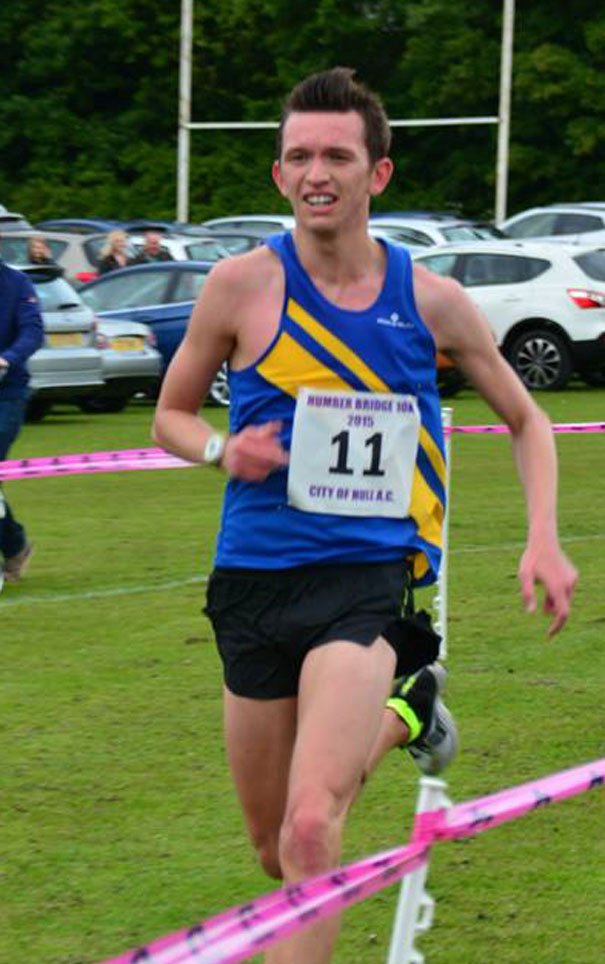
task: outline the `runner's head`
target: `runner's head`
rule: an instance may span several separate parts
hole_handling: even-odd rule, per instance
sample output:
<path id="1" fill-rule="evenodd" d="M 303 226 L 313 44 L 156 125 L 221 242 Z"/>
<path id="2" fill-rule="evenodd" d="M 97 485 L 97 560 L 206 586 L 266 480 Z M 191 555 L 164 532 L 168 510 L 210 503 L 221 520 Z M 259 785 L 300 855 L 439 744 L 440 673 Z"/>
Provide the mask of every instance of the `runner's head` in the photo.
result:
<path id="1" fill-rule="evenodd" d="M 280 124 L 277 136 L 277 158 L 281 158 L 284 125 L 292 112 L 305 112 L 346 113 L 353 111 L 359 113 L 364 123 L 365 141 L 371 165 L 389 154 L 391 142 L 391 133 L 387 116 L 379 97 L 356 79 L 354 69 L 342 67 L 337 67 L 310 75 L 294 87 L 284 102 Z"/>

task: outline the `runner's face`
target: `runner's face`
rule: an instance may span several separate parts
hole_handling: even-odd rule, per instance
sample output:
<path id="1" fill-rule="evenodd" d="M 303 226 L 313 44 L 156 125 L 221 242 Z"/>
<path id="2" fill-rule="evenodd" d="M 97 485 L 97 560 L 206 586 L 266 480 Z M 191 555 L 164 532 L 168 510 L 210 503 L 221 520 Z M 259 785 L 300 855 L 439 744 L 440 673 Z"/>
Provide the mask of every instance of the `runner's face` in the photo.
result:
<path id="1" fill-rule="evenodd" d="M 360 114 L 354 111 L 344 112 L 293 112 L 288 118 L 283 129 L 282 156 L 273 166 L 273 177 L 280 191 L 291 203 L 298 225 L 313 230 L 331 233 L 345 225 L 348 229 L 355 224 L 365 224 L 368 214 L 370 196 L 381 193 L 390 178 L 393 164 L 386 157 L 371 165 L 364 137 L 364 123 Z"/>

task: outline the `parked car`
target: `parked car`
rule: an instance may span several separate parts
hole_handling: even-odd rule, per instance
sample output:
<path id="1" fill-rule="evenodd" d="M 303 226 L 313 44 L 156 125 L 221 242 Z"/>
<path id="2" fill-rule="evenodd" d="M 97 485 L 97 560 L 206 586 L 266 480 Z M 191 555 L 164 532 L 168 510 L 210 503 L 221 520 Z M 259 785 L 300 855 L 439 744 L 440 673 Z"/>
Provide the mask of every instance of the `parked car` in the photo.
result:
<path id="1" fill-rule="evenodd" d="M 529 389 L 562 389 L 575 369 L 588 383 L 605 383 L 605 248 L 531 242 L 485 242 L 454 245 L 413 255 L 414 261 L 439 274 L 453 277 L 466 287 L 471 298 L 486 315 L 501 350 Z"/>
<path id="2" fill-rule="evenodd" d="M 209 233 L 202 235 L 186 235 L 167 233 L 162 233 L 160 247 L 170 255 L 173 260 L 192 260 L 213 262 L 230 256 L 230 252 L 222 245 L 220 236 L 214 236 Z M 140 253 L 145 242 L 144 235 L 130 234 L 129 237 L 135 256 Z"/>
<path id="3" fill-rule="evenodd" d="M 49 267 L 36 267 L 16 266 L 30 276 L 39 298 L 45 333 L 45 343 L 28 361 L 31 394 L 27 410 L 27 420 L 37 421 L 44 417 L 56 402 L 75 402 L 85 392 L 91 396 L 104 385 L 101 354 L 95 344 L 96 330 L 94 314 L 80 299 L 77 292 L 61 275 L 60 269 Z"/>
<path id="4" fill-rule="evenodd" d="M 268 215 L 252 216 L 245 215 L 231 218 L 220 218 L 205 222 L 201 225 L 202 229 L 221 234 L 221 243 L 233 254 L 242 253 L 261 243 L 268 235 L 285 230 L 291 230 L 295 225 L 294 217 L 289 215 Z M 411 249 L 418 246 L 409 233 L 403 228 L 377 221 L 376 224 L 370 223 L 369 231 L 372 236 L 385 238 L 403 244 Z M 237 240 L 240 232 L 249 238 L 255 237 L 254 243 L 249 242 L 245 247 Z M 224 234 L 225 230 L 231 232 L 228 236 Z"/>
<path id="5" fill-rule="evenodd" d="M 497 239 L 505 236 L 491 222 L 459 218 L 437 213 L 427 218 L 419 212 L 413 216 L 393 214 L 372 214 L 370 220 L 370 225 L 386 229 L 397 229 L 400 234 L 399 240 L 411 247 L 424 247 L 462 241 L 482 239 Z"/>
<path id="6" fill-rule="evenodd" d="M 149 326 L 154 333 L 162 360 L 161 378 L 184 335 L 195 300 L 204 283 L 212 266 L 212 262 L 190 261 L 170 261 L 128 267 L 105 275 L 80 289 L 80 296 L 99 318 L 140 321 Z M 228 405 L 229 399 L 225 371 L 221 371 L 212 385 L 208 399 L 218 405 Z"/>
<path id="7" fill-rule="evenodd" d="M 260 233 L 254 233 L 254 230 L 242 229 L 229 229 L 228 232 L 221 229 L 216 229 L 212 232 L 216 241 L 232 256 L 245 253 L 263 244 L 266 236 L 266 232 Z"/>
<path id="8" fill-rule="evenodd" d="M 77 402 L 82 410 L 89 413 L 121 412 L 133 397 L 140 394 L 152 395 L 156 392 L 162 367 L 162 358 L 156 347 L 155 335 L 148 326 L 131 320 L 102 318 L 97 320 L 96 345 L 101 354 L 104 386 L 96 392 L 79 396 Z"/>
<path id="9" fill-rule="evenodd" d="M 7 232 L 12 232 L 18 230 L 26 230 L 32 227 L 28 220 L 20 213 L 8 211 L 3 205 L 0 205 L 0 235 Z"/>
<path id="10" fill-rule="evenodd" d="M 518 213 L 502 222 L 501 227 L 507 236 L 517 239 L 541 240 L 550 239 L 563 240 L 568 243 L 605 244 L 605 202 L 587 202 L 576 204 L 555 204 L 539 207 L 534 207 Z"/>
<path id="11" fill-rule="evenodd" d="M 296 225 L 293 215 L 265 214 L 251 215 L 244 215 L 228 216 L 210 219 L 202 222 L 202 227 L 217 230 L 229 231 L 233 229 L 237 230 L 252 229 L 264 234 L 270 234 L 291 229 Z"/>
<path id="12" fill-rule="evenodd" d="M 42 231 L 30 229 L 17 231 L 5 236 L 0 236 L 0 256 L 5 260 L 17 266 L 28 264 L 28 242 L 31 237 L 43 234 L 53 258 L 59 266 L 63 268 L 66 280 L 76 287 L 99 276 L 97 268 L 101 250 L 106 240 L 107 234 L 81 234 L 64 231 Z M 134 247 L 130 251 L 134 256 Z"/>
<path id="13" fill-rule="evenodd" d="M 57 231 L 84 234 L 106 233 L 114 229 L 120 228 L 123 226 L 121 221 L 116 219 L 92 218 L 61 218 L 57 219 L 47 219 L 37 222 L 35 226 L 38 231 Z"/>

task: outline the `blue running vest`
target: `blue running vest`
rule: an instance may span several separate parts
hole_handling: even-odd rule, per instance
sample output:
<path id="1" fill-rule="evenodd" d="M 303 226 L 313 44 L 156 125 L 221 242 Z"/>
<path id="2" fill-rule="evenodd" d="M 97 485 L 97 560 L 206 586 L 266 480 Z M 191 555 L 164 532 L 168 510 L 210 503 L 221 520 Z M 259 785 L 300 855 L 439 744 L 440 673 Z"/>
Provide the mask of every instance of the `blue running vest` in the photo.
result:
<path id="1" fill-rule="evenodd" d="M 226 487 L 215 564 L 227 568 L 279 569 L 311 564 L 366 563 L 412 559 L 415 585 L 431 584 L 437 577 L 440 562 L 446 490 L 446 473 L 440 405 L 436 382 L 435 343 L 415 307 L 410 256 L 404 248 L 384 241 L 387 263 L 383 288 L 374 304 L 362 311 L 337 308 L 318 291 L 299 261 L 290 232 L 269 237 L 266 243 L 281 258 L 286 278 L 285 298 L 279 328 L 271 344 L 253 365 L 230 373 L 230 433 L 273 420 L 282 420 L 281 443 L 289 450 L 298 388 L 399 393 L 417 397 L 421 428 L 408 518 L 359 517 L 301 511 L 287 504 L 287 467 L 275 472 L 262 484 L 230 479 Z"/>

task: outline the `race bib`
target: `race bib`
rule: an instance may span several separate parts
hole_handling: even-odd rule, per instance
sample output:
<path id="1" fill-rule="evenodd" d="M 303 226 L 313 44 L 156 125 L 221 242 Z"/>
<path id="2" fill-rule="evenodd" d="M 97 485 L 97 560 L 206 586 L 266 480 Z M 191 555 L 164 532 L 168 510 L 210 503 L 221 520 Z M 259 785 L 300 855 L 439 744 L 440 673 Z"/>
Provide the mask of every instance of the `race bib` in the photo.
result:
<path id="1" fill-rule="evenodd" d="M 420 423 L 417 399 L 410 395 L 318 390 L 302 388 L 297 395 L 288 473 L 288 504 L 302 511 L 350 516 L 375 516 L 402 518 L 408 516 L 417 453 Z"/>

